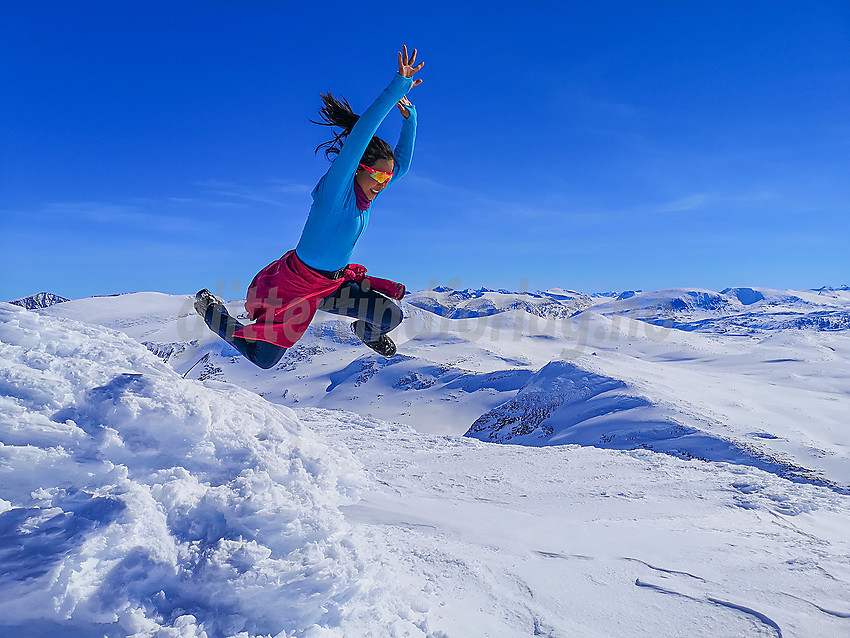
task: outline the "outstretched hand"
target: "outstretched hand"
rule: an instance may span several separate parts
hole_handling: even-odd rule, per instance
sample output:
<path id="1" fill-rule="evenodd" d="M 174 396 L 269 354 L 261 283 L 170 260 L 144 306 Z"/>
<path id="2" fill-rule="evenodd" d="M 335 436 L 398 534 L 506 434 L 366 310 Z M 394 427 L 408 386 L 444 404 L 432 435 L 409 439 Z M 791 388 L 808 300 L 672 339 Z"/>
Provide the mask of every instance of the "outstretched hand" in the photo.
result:
<path id="1" fill-rule="evenodd" d="M 417 54 L 417 49 L 414 49 L 411 57 L 408 57 L 408 51 L 406 45 L 403 45 L 403 51 L 398 53 L 399 69 L 399 74 L 406 78 L 412 78 L 424 65 L 424 61 L 417 66 L 414 66 Z M 414 87 L 422 83 L 422 79 L 415 79 L 412 86 Z"/>
<path id="2" fill-rule="evenodd" d="M 407 106 L 412 106 L 412 104 L 406 96 L 397 102 L 397 107 L 406 120 L 410 116 L 410 112 Z"/>

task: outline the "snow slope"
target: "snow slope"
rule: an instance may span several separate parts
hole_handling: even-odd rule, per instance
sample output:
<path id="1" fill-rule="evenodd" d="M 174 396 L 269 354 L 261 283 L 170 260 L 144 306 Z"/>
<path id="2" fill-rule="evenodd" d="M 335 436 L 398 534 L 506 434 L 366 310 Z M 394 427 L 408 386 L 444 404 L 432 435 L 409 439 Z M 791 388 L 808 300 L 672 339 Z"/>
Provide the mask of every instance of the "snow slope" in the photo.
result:
<path id="1" fill-rule="evenodd" d="M 844 636 L 850 628 L 849 498 L 823 488 L 796 484 L 747 466 L 687 461 L 644 450 L 621 452 L 574 446 L 527 447 L 485 444 L 468 438 L 436 437 L 363 417 L 307 408 L 296 411 L 304 424 L 341 439 L 364 464 L 375 485 L 358 503 L 344 507 L 348 520 L 359 521 L 374 543 L 395 558 L 405 582 L 421 587 L 431 627 L 452 636 L 573 636 L 592 637 Z"/>
<path id="2" fill-rule="evenodd" d="M 0 304 L 0 594 L 0 632 L 16 636 L 256 637 L 263 636 L 430 636 L 434 638 L 526 636 L 845 636 L 850 628 L 850 497 L 829 488 L 791 481 L 748 465 L 686 460 L 644 449 L 623 451 L 572 445 L 494 445 L 466 437 L 436 435 L 346 411 L 275 405 L 248 391 L 222 381 L 185 379 L 123 332 Z"/>
<path id="3" fill-rule="evenodd" d="M 736 288 L 721 292 L 681 289 L 596 298 L 594 305 L 567 316 L 535 314 L 511 301 L 508 292 L 500 292 L 502 312 L 454 320 L 405 303 L 406 320 L 393 334 L 400 353 L 387 361 L 364 348 L 349 332 L 346 321 L 320 312 L 307 334 L 271 371 L 258 370 L 208 330 L 194 313 L 190 297 L 147 293 L 70 301 L 38 312 L 46 316 L 64 316 L 119 329 L 141 342 L 189 378 L 229 381 L 281 405 L 349 410 L 368 417 L 405 423 L 425 433 L 460 435 L 466 433 L 488 441 L 548 445 L 571 442 L 613 449 L 648 448 L 683 456 L 742 463 L 842 489 L 850 489 L 850 330 L 834 328 L 850 315 L 850 294 L 846 290 L 788 291 Z M 817 320 L 824 312 L 836 319 L 835 325 Z M 228 305 L 232 315 L 242 311 L 239 301 Z M 777 320 L 778 313 L 793 313 L 794 319 Z M 578 293 L 550 293 L 573 299 Z M 517 303 L 528 295 L 515 293 Z"/>

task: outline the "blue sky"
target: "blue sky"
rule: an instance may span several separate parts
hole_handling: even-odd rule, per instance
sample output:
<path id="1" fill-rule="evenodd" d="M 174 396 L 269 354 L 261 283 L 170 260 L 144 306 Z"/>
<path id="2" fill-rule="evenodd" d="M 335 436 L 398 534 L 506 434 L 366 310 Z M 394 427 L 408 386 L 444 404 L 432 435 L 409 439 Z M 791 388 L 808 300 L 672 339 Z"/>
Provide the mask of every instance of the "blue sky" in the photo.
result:
<path id="1" fill-rule="evenodd" d="M 408 94 L 419 110 L 420 124 L 412 171 L 379 200 L 353 259 L 377 275 L 397 279 L 413 290 L 444 283 L 458 287 L 606 290 L 744 286 L 809 287 L 850 283 L 850 3 L 846 2 L 520 2 L 400 3 L 176 2 L 0 2 L 0 215 L 2 219 L 0 300 L 47 290 L 72 298 L 144 290 L 189 294 L 204 286 L 238 299 L 255 273 L 295 245 L 310 206 L 310 191 L 328 165 L 313 149 L 327 138 L 327 129 L 313 125 L 322 91 L 343 95 L 362 112 L 397 72 L 396 53 L 403 43 L 419 48 L 424 83 Z M 394 144 L 401 118 L 394 110 L 379 132 Z"/>

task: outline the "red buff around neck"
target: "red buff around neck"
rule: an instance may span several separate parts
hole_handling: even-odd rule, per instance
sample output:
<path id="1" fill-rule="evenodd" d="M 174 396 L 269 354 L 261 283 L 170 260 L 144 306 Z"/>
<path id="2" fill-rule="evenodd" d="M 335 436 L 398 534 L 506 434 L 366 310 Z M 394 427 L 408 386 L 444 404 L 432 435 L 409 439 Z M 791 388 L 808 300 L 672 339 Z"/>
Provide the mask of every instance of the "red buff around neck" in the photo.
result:
<path id="1" fill-rule="evenodd" d="M 355 181 L 354 187 L 356 198 L 356 203 L 359 210 L 364 211 L 368 210 L 372 202 L 366 195 L 360 186 Z"/>

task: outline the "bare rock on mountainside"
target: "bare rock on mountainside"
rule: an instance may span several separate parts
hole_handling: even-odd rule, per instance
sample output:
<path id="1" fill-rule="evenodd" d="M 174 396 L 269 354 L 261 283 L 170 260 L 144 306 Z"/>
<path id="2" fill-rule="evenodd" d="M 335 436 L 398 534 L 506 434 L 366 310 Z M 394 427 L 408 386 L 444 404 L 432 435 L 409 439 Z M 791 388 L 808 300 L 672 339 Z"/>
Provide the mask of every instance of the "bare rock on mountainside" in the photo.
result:
<path id="1" fill-rule="evenodd" d="M 46 292 L 41 292 L 27 297 L 14 300 L 9 303 L 23 307 L 30 310 L 45 308 L 60 303 L 70 301 L 68 299 L 52 293 Z"/>

